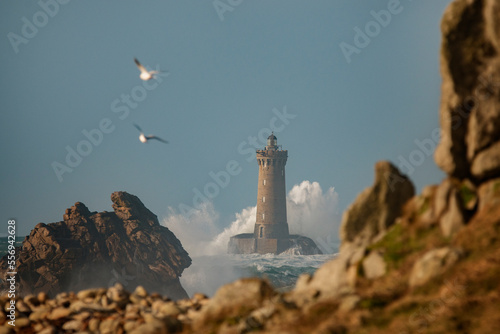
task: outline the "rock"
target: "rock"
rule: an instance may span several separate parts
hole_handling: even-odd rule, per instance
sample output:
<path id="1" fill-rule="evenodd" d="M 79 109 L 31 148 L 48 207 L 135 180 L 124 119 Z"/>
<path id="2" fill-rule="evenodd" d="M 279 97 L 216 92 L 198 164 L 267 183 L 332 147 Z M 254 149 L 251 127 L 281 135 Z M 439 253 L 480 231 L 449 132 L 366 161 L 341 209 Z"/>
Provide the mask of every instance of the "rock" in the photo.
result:
<path id="1" fill-rule="evenodd" d="M 410 287 L 416 287 L 425 284 L 433 278 L 441 274 L 451 266 L 457 262 L 461 256 L 462 252 L 457 249 L 453 249 L 449 247 L 445 247 L 443 248 L 435 249 L 427 252 L 419 259 L 415 263 L 411 272 L 409 282 Z"/>
<path id="2" fill-rule="evenodd" d="M 26 313 L 30 313 L 31 311 L 31 310 L 28 305 L 21 300 L 19 300 L 16 304 L 16 309 L 20 312 Z"/>
<path id="3" fill-rule="evenodd" d="M 438 186 L 434 185 L 424 187 L 420 196 L 415 196 L 414 200 L 417 206 L 419 215 L 419 221 L 422 226 L 428 227 L 432 225 L 437 223 L 438 217 L 436 210 L 435 201 Z"/>
<path id="4" fill-rule="evenodd" d="M 158 313 L 162 315 L 163 316 L 176 316 L 181 313 L 181 312 L 180 308 L 176 306 L 174 302 L 169 302 L 157 301 L 153 303 L 151 307 L 153 311 Z"/>
<path id="5" fill-rule="evenodd" d="M 353 310 L 358 304 L 361 299 L 358 295 L 349 295 L 343 298 L 342 298 L 341 302 L 339 306 L 339 310 L 344 312 L 348 312 Z"/>
<path id="6" fill-rule="evenodd" d="M 44 303 L 45 303 L 48 298 L 47 292 L 46 294 L 44 291 L 40 291 L 42 292 L 39 292 L 37 296 L 39 303 L 43 304 Z M 2 260 L 3 262 L 3 257 Z M 19 271 L 19 268 L 18 269 Z"/>
<path id="7" fill-rule="evenodd" d="M 100 320 L 96 318 L 91 318 L 89 321 L 88 326 L 88 330 L 94 333 L 98 331 L 100 324 Z"/>
<path id="8" fill-rule="evenodd" d="M 385 231 L 394 223 L 396 218 L 401 214 L 403 205 L 414 195 L 414 187 L 410 180 L 405 176 L 400 173 L 398 169 L 388 162 L 382 161 L 375 164 L 375 181 L 373 185 L 363 191 L 343 214 L 340 232 L 342 243 L 350 242 L 354 242 L 355 238 L 363 240 L 361 243 L 366 245 L 376 237 L 380 233 Z"/>
<path id="9" fill-rule="evenodd" d="M 344 248 L 336 258 L 322 265 L 314 274 L 312 278 L 305 275 L 300 278 L 297 283 L 295 288 L 291 293 L 291 300 L 301 306 L 317 299 L 323 299 L 334 298 L 353 293 L 356 279 L 356 265 L 360 258 L 353 260 L 353 256 L 358 253 L 353 245 L 349 245 L 348 247 Z"/>
<path id="10" fill-rule="evenodd" d="M 102 321 L 99 326 L 99 330 L 101 334 L 113 334 L 118 332 L 118 328 L 120 324 L 120 323 L 119 319 L 115 318 L 109 318 Z"/>
<path id="11" fill-rule="evenodd" d="M 479 179 L 483 180 L 489 177 L 495 177 L 500 175 L 500 141 L 487 148 L 486 148 L 477 154 L 472 163 L 471 171 L 474 176 Z"/>
<path id="12" fill-rule="evenodd" d="M 68 317 L 72 312 L 71 310 L 67 308 L 59 307 L 60 308 L 53 309 L 50 313 L 47 318 L 51 320 L 57 320 Z"/>
<path id="13" fill-rule="evenodd" d="M 49 326 L 47 327 L 42 330 L 37 333 L 39 334 L 55 334 L 57 331 L 55 327 L 53 326 Z"/>
<path id="14" fill-rule="evenodd" d="M 442 94 L 440 111 L 441 139 L 435 153 L 435 162 L 450 176 L 463 179 L 471 175 L 480 180 L 500 174 L 500 151 L 498 142 L 500 138 L 500 84 L 500 33 L 497 23 L 500 17 L 497 0 L 472 0 L 470 1 L 455 1 L 446 10 L 441 27 L 443 38 L 441 53 Z M 471 28 L 471 22 L 480 23 Z"/>
<path id="15" fill-rule="evenodd" d="M 137 322 L 133 321 L 126 321 L 123 326 L 123 328 L 127 333 L 132 331 L 138 327 L 140 325 Z"/>
<path id="16" fill-rule="evenodd" d="M 195 320 L 193 324 L 194 330 L 200 330 L 199 326 L 203 323 L 205 319 L 211 319 L 211 321 L 216 321 L 231 317 L 248 315 L 252 311 L 260 306 L 264 300 L 271 298 L 275 293 L 269 284 L 265 281 L 254 278 L 248 278 L 244 279 L 240 279 L 232 283 L 222 286 L 216 293 L 206 306 L 201 310 L 200 315 Z"/>
<path id="17" fill-rule="evenodd" d="M 20 290 L 25 294 L 47 293 L 53 295 L 62 291 L 89 290 L 80 293 L 78 299 L 95 298 L 94 291 L 88 289 L 103 285 L 110 286 L 120 282 L 129 291 L 140 285 L 150 291 L 157 291 L 176 299 L 188 297 L 179 281 L 179 275 L 191 264 L 191 260 L 179 241 L 169 229 L 160 225 L 157 218 L 137 197 L 124 192 L 116 192 L 111 195 L 115 212 L 92 212 L 82 203 L 78 202 L 66 211 L 63 217 L 64 221 L 49 224 L 39 223 L 25 239 L 21 248 L 17 253 L 18 260 L 17 275 Z M 7 255 L 0 260 L 0 274 L 4 276 L 7 266 Z M 47 295 L 39 295 L 39 302 L 43 303 Z M 3 282 L 0 288 L 4 287 L 7 282 Z"/>
<path id="18" fill-rule="evenodd" d="M 289 241 L 290 245 L 288 249 L 280 254 L 301 255 L 312 255 L 323 254 L 321 250 L 317 246 L 315 242 L 311 239 L 307 237 L 299 235 L 290 235 Z"/>
<path id="19" fill-rule="evenodd" d="M 62 327 L 64 330 L 69 331 L 73 330 L 74 331 L 79 331 L 83 329 L 83 323 L 79 320 L 71 320 L 66 322 L 65 322 Z"/>
<path id="20" fill-rule="evenodd" d="M 462 206 L 461 199 L 459 195 L 455 189 L 453 189 L 450 194 L 449 201 L 448 209 L 441 218 L 439 222 L 442 234 L 447 238 L 451 237 L 457 233 L 464 224 L 464 216 Z"/>
<path id="21" fill-rule="evenodd" d="M 33 322 L 37 322 L 41 321 L 46 318 L 47 318 L 50 313 L 49 307 L 45 309 L 37 310 L 33 312 L 29 315 L 29 319 Z"/>
<path id="22" fill-rule="evenodd" d="M 85 289 L 87 290 L 82 290 L 77 293 L 77 298 L 81 300 L 83 300 L 87 298 L 95 298 L 97 294 L 98 289 Z"/>
<path id="23" fill-rule="evenodd" d="M 70 310 L 73 312 L 77 313 L 84 312 L 98 312 L 109 313 L 114 311 L 114 306 L 109 307 L 105 307 L 100 305 L 96 303 L 86 303 L 78 300 L 78 301 L 73 302 L 70 306 Z"/>
<path id="24" fill-rule="evenodd" d="M 160 334 L 165 333 L 165 332 L 162 326 L 158 324 L 148 323 L 144 323 L 146 324 L 142 324 L 129 333 L 134 334 Z"/>
<path id="25" fill-rule="evenodd" d="M 448 207 L 448 203 L 450 194 L 453 186 L 452 181 L 448 178 L 438 185 L 434 201 L 434 206 L 436 215 L 438 219 L 441 217 Z"/>
<path id="26" fill-rule="evenodd" d="M 496 178 L 482 184 L 481 185 L 478 190 L 479 202 L 479 206 L 478 210 L 481 211 L 485 207 L 489 205 L 491 206 L 500 205 L 500 178 Z"/>
<path id="27" fill-rule="evenodd" d="M 142 297 L 142 298 L 147 297 L 148 294 L 146 290 L 143 286 L 139 285 L 140 286 L 137 286 L 134 292 L 137 296 Z"/>
<path id="28" fill-rule="evenodd" d="M 373 251 L 363 260 L 362 264 L 363 268 L 364 276 L 369 279 L 375 279 L 385 275 L 386 271 L 386 264 L 382 256 L 379 252 Z"/>
<path id="29" fill-rule="evenodd" d="M 109 288 L 106 294 L 107 297 L 111 300 L 118 303 L 126 302 L 128 300 L 129 294 L 126 290 L 125 292 L 123 285 L 117 282 L 114 286 Z"/>
<path id="30" fill-rule="evenodd" d="M 16 318 L 16 323 L 15 321 L 16 328 L 21 328 L 26 327 L 30 325 L 30 321 L 29 318 L 23 317 L 19 318 Z"/>
<path id="31" fill-rule="evenodd" d="M 6 327 L 8 326 L 0 326 L 0 334 L 8 334 L 15 333 L 12 327 L 10 326 Z"/>

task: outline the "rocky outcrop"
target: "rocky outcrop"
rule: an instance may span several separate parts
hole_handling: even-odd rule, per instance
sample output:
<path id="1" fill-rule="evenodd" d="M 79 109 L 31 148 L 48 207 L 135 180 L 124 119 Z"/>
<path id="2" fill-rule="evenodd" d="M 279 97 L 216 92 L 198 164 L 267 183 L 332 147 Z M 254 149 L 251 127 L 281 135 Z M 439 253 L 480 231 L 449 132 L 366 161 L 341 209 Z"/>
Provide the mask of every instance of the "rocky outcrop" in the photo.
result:
<path id="1" fill-rule="evenodd" d="M 25 294 L 44 292 L 53 295 L 60 292 L 98 287 L 110 286 L 118 282 L 130 290 L 141 284 L 151 291 L 159 292 L 176 299 L 188 297 L 180 284 L 179 277 L 185 269 L 191 264 L 191 260 L 179 241 L 169 229 L 160 225 L 157 218 L 136 196 L 123 192 L 114 192 L 111 196 L 114 212 L 92 212 L 82 203 L 78 202 L 66 211 L 61 222 L 47 224 L 39 223 L 25 239 L 21 248 L 17 250 L 17 280 L 19 284 L 18 293 Z M 1 270 L 0 274 L 5 277 L 7 257 L 0 260 Z"/>
<path id="2" fill-rule="evenodd" d="M 442 138 L 435 154 L 436 163 L 450 176 L 462 179 L 471 177 L 478 181 L 482 181 L 500 173 L 500 100 L 500 3 L 496 0 L 455 1 L 446 10 L 441 27 L 443 35 L 441 56 L 442 94 L 440 112 L 441 131 Z"/>
<path id="3" fill-rule="evenodd" d="M 342 219 L 340 234 L 343 243 L 353 243 L 366 245 L 380 234 L 382 234 L 394 223 L 396 218 L 401 214 L 403 204 L 411 198 L 414 194 L 414 187 L 412 183 L 406 176 L 401 174 L 397 168 L 387 161 L 380 161 L 375 166 L 375 180 L 373 185 L 362 192 L 345 212 Z"/>
<path id="4" fill-rule="evenodd" d="M 380 277 L 386 272 L 385 264 L 380 254 L 370 254 L 366 247 L 375 240 L 382 238 L 390 227 L 395 223 L 397 218 L 401 215 L 404 204 L 414 195 L 414 187 L 410 180 L 400 173 L 398 169 L 388 162 L 382 161 L 375 164 L 375 180 L 373 185 L 363 191 L 346 211 L 343 216 L 340 230 L 341 240 L 340 254 L 335 259 L 319 268 L 312 278 L 306 275 L 300 279 L 294 292 L 296 300 L 301 304 L 309 302 L 312 296 L 326 298 L 349 296 L 354 292 L 358 267 L 366 255 L 367 257 L 363 262 L 370 278 Z"/>
<path id="5" fill-rule="evenodd" d="M 413 287 L 425 284 L 431 279 L 441 274 L 455 263 L 461 257 L 461 251 L 459 250 L 448 247 L 441 248 L 432 250 L 426 253 L 418 260 L 414 264 L 409 280 L 409 286 Z"/>

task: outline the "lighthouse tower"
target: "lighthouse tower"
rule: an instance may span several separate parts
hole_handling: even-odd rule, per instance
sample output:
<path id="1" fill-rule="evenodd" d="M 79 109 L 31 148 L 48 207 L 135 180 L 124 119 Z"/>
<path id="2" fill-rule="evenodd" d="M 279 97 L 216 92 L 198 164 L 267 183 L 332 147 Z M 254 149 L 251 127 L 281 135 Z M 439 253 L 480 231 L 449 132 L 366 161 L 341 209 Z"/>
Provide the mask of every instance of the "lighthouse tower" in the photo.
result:
<path id="1" fill-rule="evenodd" d="M 257 150 L 256 155 L 259 168 L 257 203 L 256 222 L 254 230 L 254 237 L 256 240 L 256 252 L 261 253 L 278 253 L 288 247 L 289 232 L 287 220 L 286 205 L 285 166 L 287 161 L 288 153 L 286 150 L 281 150 L 277 143 L 277 137 L 272 133 L 267 140 L 267 146 L 262 150 Z"/>
<path id="2" fill-rule="evenodd" d="M 304 255 L 321 254 L 314 241 L 309 238 L 298 235 L 290 235 L 287 221 L 286 200 L 285 170 L 288 154 L 287 150 L 282 150 L 278 144 L 276 136 L 272 133 L 267 140 L 267 144 L 263 150 L 256 150 L 256 156 L 259 169 L 257 198 L 256 221 L 253 233 L 242 233 L 231 237 L 228 244 L 228 252 L 232 254 L 247 254 L 256 253 L 265 254 L 270 253 L 279 254 L 290 250 Z"/>

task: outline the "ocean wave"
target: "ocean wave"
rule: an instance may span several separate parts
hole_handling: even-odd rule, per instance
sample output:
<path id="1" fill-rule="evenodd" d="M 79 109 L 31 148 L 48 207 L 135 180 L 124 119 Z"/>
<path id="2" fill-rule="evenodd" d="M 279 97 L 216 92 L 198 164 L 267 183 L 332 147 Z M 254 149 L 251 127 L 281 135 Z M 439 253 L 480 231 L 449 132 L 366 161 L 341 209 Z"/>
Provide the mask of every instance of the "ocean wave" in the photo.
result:
<path id="1" fill-rule="evenodd" d="M 335 257 L 337 254 L 317 255 L 301 255 L 279 254 L 281 255 L 267 254 L 262 255 L 256 254 L 233 255 L 225 254 L 224 255 L 206 256 L 194 257 L 192 266 L 185 270 L 181 278 L 181 283 L 190 295 L 199 292 L 212 296 L 219 287 L 240 278 L 247 277 L 256 277 L 266 279 L 277 289 L 281 291 L 291 289 L 300 275 L 306 273 L 311 275 L 324 263 Z"/>

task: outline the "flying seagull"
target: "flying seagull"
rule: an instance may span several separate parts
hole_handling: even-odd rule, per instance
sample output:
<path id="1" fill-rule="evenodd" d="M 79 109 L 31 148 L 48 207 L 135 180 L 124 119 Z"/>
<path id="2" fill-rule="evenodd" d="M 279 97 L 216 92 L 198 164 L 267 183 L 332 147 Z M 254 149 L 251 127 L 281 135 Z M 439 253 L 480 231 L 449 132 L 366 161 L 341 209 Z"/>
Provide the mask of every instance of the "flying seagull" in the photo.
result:
<path id="1" fill-rule="evenodd" d="M 140 133 L 139 140 L 143 143 L 147 143 L 148 140 L 154 139 L 164 143 L 167 143 L 168 145 L 168 141 L 166 141 L 156 136 L 152 135 L 147 135 L 149 136 L 144 135 L 144 134 L 141 128 L 136 124 L 133 125 L 138 129 Z"/>
<path id="2" fill-rule="evenodd" d="M 149 71 L 136 59 L 138 58 L 134 58 L 134 61 L 141 72 L 140 77 L 143 81 L 147 81 L 152 79 L 156 76 L 154 75 L 160 73 L 160 71 L 154 71 L 156 70 L 150 71 Z"/>

